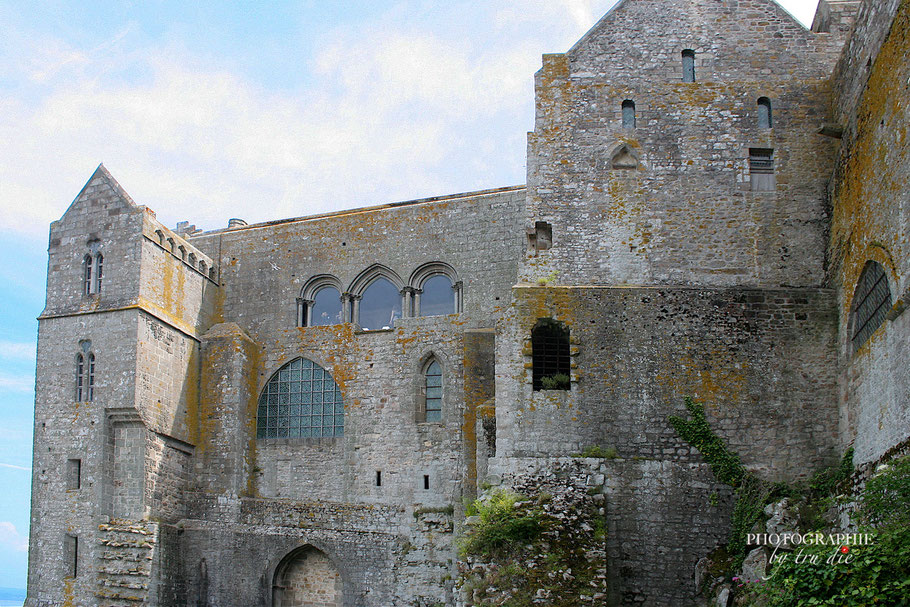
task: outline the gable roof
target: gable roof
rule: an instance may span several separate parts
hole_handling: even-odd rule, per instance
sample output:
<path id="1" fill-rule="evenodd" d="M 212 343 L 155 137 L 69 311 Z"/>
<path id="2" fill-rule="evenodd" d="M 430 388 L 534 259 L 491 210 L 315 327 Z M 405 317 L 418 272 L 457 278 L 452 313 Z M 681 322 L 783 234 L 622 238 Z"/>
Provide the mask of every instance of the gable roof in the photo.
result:
<path id="1" fill-rule="evenodd" d="M 61 217 L 61 220 L 74 210 L 90 201 L 105 198 L 108 204 L 112 202 L 117 205 L 134 209 L 138 207 L 129 195 L 111 174 L 102 163 L 96 169 L 75 198 Z"/>

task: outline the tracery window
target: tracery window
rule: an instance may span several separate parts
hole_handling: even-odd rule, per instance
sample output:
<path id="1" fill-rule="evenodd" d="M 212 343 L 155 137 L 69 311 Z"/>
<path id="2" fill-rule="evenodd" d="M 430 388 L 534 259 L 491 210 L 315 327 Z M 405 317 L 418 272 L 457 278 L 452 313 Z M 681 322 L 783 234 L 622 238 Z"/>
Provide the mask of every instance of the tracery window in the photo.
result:
<path id="1" fill-rule="evenodd" d="M 438 422 L 442 420 L 443 384 L 442 369 L 438 361 L 431 359 L 425 368 L 424 374 L 425 386 L 425 396 L 424 421 L 429 422 Z"/>
<path id="2" fill-rule="evenodd" d="M 532 379 L 534 391 L 545 390 L 567 390 L 571 389 L 570 350 L 570 342 L 569 329 L 563 324 L 550 318 L 539 319 L 532 332 Z"/>
<path id="3" fill-rule="evenodd" d="M 95 379 L 95 355 L 91 352 L 77 354 L 76 361 L 75 394 L 75 400 L 78 402 L 88 402 L 93 400 L 93 395 Z"/>
<path id="4" fill-rule="evenodd" d="M 340 389 L 329 373 L 319 365 L 305 358 L 297 358 L 279 369 L 267 383 L 260 396 L 257 417 L 257 438 L 287 438 L 338 437 L 343 436 L 344 418 L 344 406 Z"/>
<path id="5" fill-rule="evenodd" d="M 100 293 L 103 274 L 103 257 L 101 253 L 97 253 L 93 256 L 90 254 L 86 254 L 83 259 L 83 294 L 86 295 Z"/>
<path id="6" fill-rule="evenodd" d="M 886 274 L 881 265 L 873 261 L 868 261 L 861 274 L 854 292 L 853 301 L 851 308 L 851 340 L 854 352 L 862 346 L 883 323 L 892 305 L 891 295 Z"/>

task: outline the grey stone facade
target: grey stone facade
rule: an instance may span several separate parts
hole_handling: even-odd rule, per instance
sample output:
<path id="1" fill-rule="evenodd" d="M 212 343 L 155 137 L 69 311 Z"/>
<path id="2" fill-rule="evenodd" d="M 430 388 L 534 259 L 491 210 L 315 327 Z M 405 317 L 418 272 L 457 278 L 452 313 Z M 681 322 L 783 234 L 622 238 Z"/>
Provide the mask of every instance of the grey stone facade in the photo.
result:
<path id="1" fill-rule="evenodd" d="M 910 437 L 907 291 L 910 92 L 910 2 L 822 1 L 811 32 L 769 0 L 623 0 L 565 55 L 546 55 L 536 78 L 537 121 L 528 143 L 528 185 L 400 203 L 204 232 L 166 229 L 150 209 L 136 205 L 102 166 L 50 232 L 47 301 L 40 325 L 28 606 L 122 605 L 269 606 L 306 604 L 357 607 L 456 605 L 460 600 L 454 581 L 464 505 L 488 479 L 519 488 L 555 469 L 588 470 L 605 504 L 607 604 L 688 605 L 695 601 L 691 578 L 697 561 L 728 537 L 730 490 L 716 483 L 698 452 L 678 439 L 668 422 L 689 395 L 704 402 L 713 428 L 764 478 L 791 481 L 835 461 L 847 444 L 856 444 L 856 464 L 873 461 Z M 860 272 L 870 259 L 885 267 L 893 306 L 868 343 L 853 344 L 854 293 Z M 535 389 L 532 336 L 539 319 L 553 319 L 569 330 L 565 389 Z M 366 330 L 357 322 L 366 291 L 382 277 L 395 288 L 399 307 L 384 329 Z M 324 285 L 338 289 L 342 306 L 340 322 L 313 327 L 314 297 Z M 443 275 L 451 286 L 451 314 L 431 315 L 426 279 Z M 260 417 L 271 410 L 283 419 L 334 419 L 332 430 L 264 425 Z M 299 399 L 307 389 L 341 396 L 344 412 Z M 299 357 L 323 369 L 330 379 L 284 374 Z M 616 459 L 595 461 L 578 455 L 592 446 L 616 449 Z M 434 360 L 441 370 L 442 392 L 432 394 L 426 368 Z M 684 76 L 684 51 L 693 57 L 694 79 Z M 770 125 L 758 120 L 764 102 L 771 104 Z"/>

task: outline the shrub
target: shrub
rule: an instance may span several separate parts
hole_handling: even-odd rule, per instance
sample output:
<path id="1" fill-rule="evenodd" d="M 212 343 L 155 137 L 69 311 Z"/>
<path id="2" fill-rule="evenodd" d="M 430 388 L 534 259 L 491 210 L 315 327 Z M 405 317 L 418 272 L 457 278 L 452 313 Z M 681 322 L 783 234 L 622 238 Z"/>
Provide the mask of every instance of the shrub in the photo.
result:
<path id="1" fill-rule="evenodd" d="M 478 555 L 487 557 L 501 554 L 513 546 L 534 541 L 542 531 L 542 514 L 538 508 L 516 508 L 516 504 L 522 497 L 506 490 L 498 490 L 485 500 L 474 500 L 473 505 L 480 522 L 462 539 L 460 549 L 462 555 Z"/>

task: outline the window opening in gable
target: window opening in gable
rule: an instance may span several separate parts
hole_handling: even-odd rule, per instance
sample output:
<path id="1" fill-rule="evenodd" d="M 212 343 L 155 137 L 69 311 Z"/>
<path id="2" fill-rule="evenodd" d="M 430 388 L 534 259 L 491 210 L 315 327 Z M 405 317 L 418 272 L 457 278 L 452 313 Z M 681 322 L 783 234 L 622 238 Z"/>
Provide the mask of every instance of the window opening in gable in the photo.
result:
<path id="1" fill-rule="evenodd" d="M 695 52 L 690 49 L 682 50 L 683 82 L 695 82 Z"/>
<path id="2" fill-rule="evenodd" d="M 534 391 L 545 390 L 567 390 L 571 389 L 570 366 L 570 341 L 569 330 L 564 324 L 549 318 L 539 319 L 532 332 L 531 338 L 532 346 L 532 382 Z"/>
<path id="3" fill-rule="evenodd" d="M 329 373 L 319 365 L 305 358 L 298 358 L 280 368 L 265 386 L 259 400 L 257 416 L 257 438 L 290 438 L 335 437 L 343 436 L 344 416 L 344 406 L 340 389 Z"/>
<path id="4" fill-rule="evenodd" d="M 103 258 L 102 254 L 98 253 L 95 257 L 95 284 L 94 289 L 95 293 L 100 293 L 101 289 L 103 273 Z"/>
<path id="5" fill-rule="evenodd" d="M 768 129 L 772 127 L 772 114 L 771 101 L 766 97 L 759 98 L 757 103 L 758 109 L 758 127 Z"/>
<path id="6" fill-rule="evenodd" d="M 95 379 L 95 357 L 93 353 L 89 353 L 88 356 L 86 390 L 86 401 L 93 401 L 93 394 Z"/>
<path id="7" fill-rule="evenodd" d="M 456 295 L 453 285 L 449 277 L 443 274 L 435 274 L 422 283 L 420 297 L 420 316 L 446 315 L 455 313 Z"/>
<path id="8" fill-rule="evenodd" d="M 759 148 L 749 148 L 749 159 L 750 181 L 752 191 L 774 191 L 776 188 L 776 181 L 774 173 L 774 166 L 773 149 Z"/>
<path id="9" fill-rule="evenodd" d="M 873 261 L 868 261 L 860 276 L 853 297 L 851 325 L 852 330 L 851 339 L 854 353 L 860 348 L 883 323 L 892 305 L 891 293 L 886 274 L 881 265 Z"/>
<path id="10" fill-rule="evenodd" d="M 364 292 L 359 305 L 359 315 L 358 324 L 364 329 L 368 330 L 389 329 L 394 325 L 394 319 L 402 317 L 402 301 L 401 294 L 392 282 L 383 277 L 378 277 L 370 283 Z"/>
<path id="11" fill-rule="evenodd" d="M 442 370 L 440 365 L 437 360 L 432 360 L 427 366 L 425 372 L 425 421 L 430 422 L 438 422 L 442 420 L 443 383 Z"/>
<path id="12" fill-rule="evenodd" d="M 91 255 L 85 255 L 83 262 L 83 294 L 88 295 L 92 293 L 93 260 Z"/>
<path id="13" fill-rule="evenodd" d="M 622 102 L 622 127 L 625 129 L 634 129 L 636 126 L 636 116 L 635 103 L 629 99 Z"/>
<path id="14" fill-rule="evenodd" d="M 319 289 L 314 296 L 309 317 L 309 326 L 325 326 L 343 323 L 341 295 L 337 288 L 330 286 L 326 286 Z"/>

